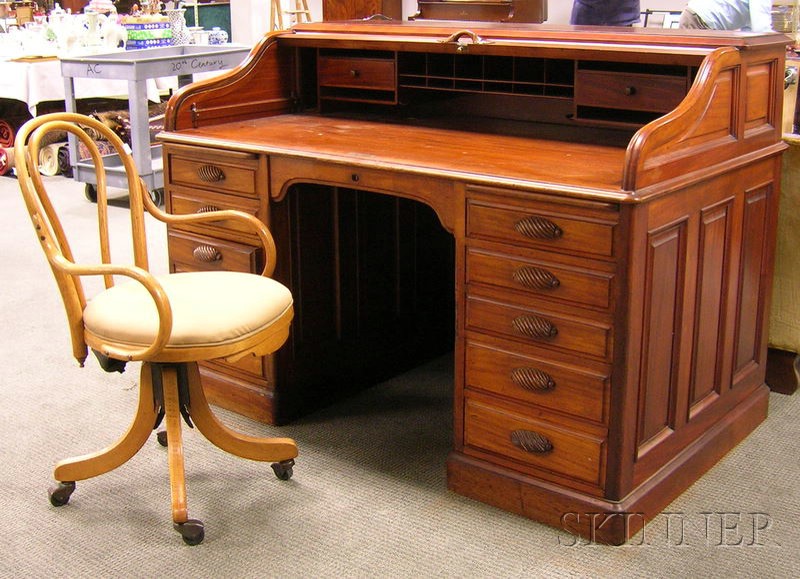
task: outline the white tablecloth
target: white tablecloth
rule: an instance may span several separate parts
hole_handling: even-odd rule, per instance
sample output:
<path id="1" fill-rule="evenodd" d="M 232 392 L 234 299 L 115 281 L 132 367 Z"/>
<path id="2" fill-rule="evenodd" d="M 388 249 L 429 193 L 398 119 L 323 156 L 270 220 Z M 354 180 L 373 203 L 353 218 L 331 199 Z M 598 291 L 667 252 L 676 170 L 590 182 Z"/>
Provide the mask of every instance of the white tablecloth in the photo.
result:
<path id="1" fill-rule="evenodd" d="M 0 60 L 0 98 L 17 100 L 26 103 L 31 114 L 35 117 L 38 104 L 48 101 L 61 101 L 65 100 L 64 81 L 61 72 L 60 60 L 55 59 L 43 60 L 22 61 L 14 60 Z M 75 94 L 77 99 L 90 98 L 118 98 L 128 100 L 128 81 L 84 78 L 74 78 Z M 174 79 L 151 79 L 146 82 L 149 101 L 158 102 L 160 91 L 172 88 L 171 84 L 177 85 Z"/>

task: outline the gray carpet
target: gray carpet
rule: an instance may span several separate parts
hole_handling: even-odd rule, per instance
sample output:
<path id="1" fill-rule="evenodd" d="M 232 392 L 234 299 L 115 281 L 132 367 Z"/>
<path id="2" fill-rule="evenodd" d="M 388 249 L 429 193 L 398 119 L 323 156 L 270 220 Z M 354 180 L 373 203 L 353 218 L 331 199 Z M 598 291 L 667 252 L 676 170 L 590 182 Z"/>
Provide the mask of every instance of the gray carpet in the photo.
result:
<path id="1" fill-rule="evenodd" d="M 55 461 L 113 443 L 128 425 L 136 400 L 136 365 L 121 375 L 104 374 L 92 360 L 81 370 L 71 358 L 64 312 L 12 178 L 0 177 L 0 258 L 2 262 L 2 335 L 0 339 L 0 438 L 3 458 L 0 566 L 1 577 L 733 577 L 799 577 L 800 569 L 800 396 L 771 395 L 769 420 L 670 506 L 671 516 L 661 515 L 626 547 L 586 544 L 563 532 L 447 492 L 444 466 L 451 439 L 451 360 L 443 358 L 372 389 L 355 398 L 281 428 L 268 427 L 223 411 L 219 416 L 231 426 L 252 434 L 290 436 L 298 441 L 301 453 L 291 481 L 279 482 L 266 464 L 241 460 L 220 452 L 194 431 L 185 433 L 189 513 L 205 522 L 207 539 L 197 547 L 186 547 L 171 526 L 166 453 L 155 441 L 120 469 L 96 479 L 79 482 L 69 506 L 52 508 L 46 494 Z M 59 177 L 48 178 L 63 216 L 81 238 L 79 253 L 89 246 L 95 206 L 84 200 L 82 185 Z M 154 270 L 165 270 L 164 231 L 155 224 L 152 233 Z M 113 208 L 115 236 L 124 240 L 125 198 Z"/>

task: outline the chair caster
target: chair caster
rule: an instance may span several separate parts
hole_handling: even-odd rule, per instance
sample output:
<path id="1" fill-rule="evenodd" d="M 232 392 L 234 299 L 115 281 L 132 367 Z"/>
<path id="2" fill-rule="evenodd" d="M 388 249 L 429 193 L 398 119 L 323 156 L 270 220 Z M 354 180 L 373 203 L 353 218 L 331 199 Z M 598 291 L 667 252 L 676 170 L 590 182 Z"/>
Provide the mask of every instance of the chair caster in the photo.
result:
<path id="1" fill-rule="evenodd" d="M 281 461 L 281 462 L 272 463 L 271 466 L 277 478 L 284 481 L 288 480 L 292 477 L 293 473 L 293 467 L 296 462 L 292 459 Z"/>
<path id="2" fill-rule="evenodd" d="M 188 545 L 192 546 L 200 544 L 204 538 L 204 527 L 202 521 L 194 519 L 190 519 L 183 523 L 173 523 L 174 529 L 180 533 L 184 542 Z"/>
<path id="3" fill-rule="evenodd" d="M 168 445 L 168 441 L 166 429 L 161 431 L 158 431 L 156 437 L 159 444 L 163 447 L 167 447 Z"/>
<path id="4" fill-rule="evenodd" d="M 48 492 L 49 499 L 51 504 L 56 507 L 66 505 L 69 501 L 71 495 L 74 491 L 76 486 L 75 482 L 66 481 L 68 482 L 59 482 L 57 486 L 49 489 Z"/>

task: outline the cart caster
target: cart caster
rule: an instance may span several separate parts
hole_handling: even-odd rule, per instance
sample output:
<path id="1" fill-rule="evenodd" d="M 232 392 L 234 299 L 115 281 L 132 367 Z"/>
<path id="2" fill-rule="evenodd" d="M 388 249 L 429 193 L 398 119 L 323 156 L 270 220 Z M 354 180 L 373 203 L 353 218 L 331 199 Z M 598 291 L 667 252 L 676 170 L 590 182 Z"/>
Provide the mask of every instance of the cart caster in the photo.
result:
<path id="1" fill-rule="evenodd" d="M 157 188 L 150 191 L 149 192 L 150 197 L 153 202 L 156 206 L 162 206 L 164 202 L 164 188 Z"/>
<path id="2" fill-rule="evenodd" d="M 202 521 L 194 519 L 190 519 L 183 523 L 174 523 L 173 526 L 181 535 L 185 544 L 192 546 L 200 544 L 204 538 L 204 527 Z"/>
<path id="3" fill-rule="evenodd" d="M 97 202 L 97 191 L 96 187 L 92 184 L 86 182 L 84 192 L 86 197 L 90 202 L 95 203 Z"/>
<path id="4" fill-rule="evenodd" d="M 167 447 L 168 445 L 168 441 L 167 434 L 166 430 L 158 431 L 156 437 L 159 444 L 163 447 Z"/>
<path id="5" fill-rule="evenodd" d="M 296 462 L 292 459 L 281 461 L 281 462 L 272 463 L 271 466 L 276 476 L 280 480 L 287 481 L 292 477 L 293 473 L 293 467 Z"/>
<path id="6" fill-rule="evenodd" d="M 68 504 L 71 495 L 74 491 L 76 486 L 74 482 L 66 481 L 68 482 L 59 482 L 57 486 L 49 489 L 48 493 L 50 502 L 53 506 L 58 507 Z"/>

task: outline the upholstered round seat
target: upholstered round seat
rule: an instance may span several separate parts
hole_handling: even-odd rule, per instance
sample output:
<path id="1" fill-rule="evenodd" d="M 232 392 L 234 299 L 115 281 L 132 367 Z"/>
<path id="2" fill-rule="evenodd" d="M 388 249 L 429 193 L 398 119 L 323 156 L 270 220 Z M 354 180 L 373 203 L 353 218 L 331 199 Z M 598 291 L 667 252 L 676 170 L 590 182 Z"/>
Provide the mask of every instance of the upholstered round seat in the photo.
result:
<path id="1" fill-rule="evenodd" d="M 292 310 L 292 295 L 286 287 L 273 279 L 252 274 L 224 271 L 190 272 L 155 276 L 168 296 L 173 316 L 172 330 L 166 349 L 215 347 L 238 342 L 263 332 Z M 89 342 L 94 342 L 94 338 L 116 345 L 131 347 L 143 347 L 152 343 L 158 333 L 159 317 L 153 298 L 139 282 L 125 282 L 114 286 L 97 295 L 87 304 L 83 316 Z"/>

